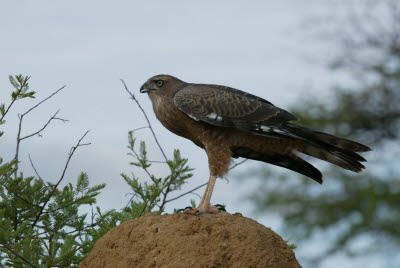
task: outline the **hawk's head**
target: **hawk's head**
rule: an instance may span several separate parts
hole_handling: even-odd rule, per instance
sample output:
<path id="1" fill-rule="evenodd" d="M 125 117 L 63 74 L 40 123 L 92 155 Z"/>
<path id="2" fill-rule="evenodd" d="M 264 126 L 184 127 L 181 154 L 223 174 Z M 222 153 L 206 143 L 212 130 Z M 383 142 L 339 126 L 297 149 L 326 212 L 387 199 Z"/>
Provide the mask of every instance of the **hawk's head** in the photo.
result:
<path id="1" fill-rule="evenodd" d="M 162 75 L 157 75 L 150 78 L 141 86 L 140 91 L 142 93 L 148 93 L 151 99 L 153 95 L 155 95 L 163 97 L 173 95 L 173 92 L 181 85 L 186 83 L 182 81 L 175 77 L 168 75 L 160 74 Z"/>

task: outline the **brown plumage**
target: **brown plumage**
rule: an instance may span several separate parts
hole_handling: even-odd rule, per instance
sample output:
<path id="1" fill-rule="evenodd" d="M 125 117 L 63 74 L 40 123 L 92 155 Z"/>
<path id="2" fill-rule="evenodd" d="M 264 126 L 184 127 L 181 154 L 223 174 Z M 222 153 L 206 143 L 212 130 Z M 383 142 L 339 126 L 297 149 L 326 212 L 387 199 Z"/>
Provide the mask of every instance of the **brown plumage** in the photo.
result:
<path id="1" fill-rule="evenodd" d="M 228 170 L 232 158 L 242 157 L 261 161 L 286 168 L 304 175 L 322 184 L 322 173 L 295 153 L 300 152 L 326 161 L 346 169 L 359 173 L 365 167 L 360 163 L 366 160 L 356 152 L 364 152 L 372 150 L 367 146 L 291 123 L 297 118 L 288 112 L 259 97 L 230 87 L 215 85 L 187 83 L 169 75 L 157 75 L 147 80 L 139 91 L 148 93 L 152 102 L 154 111 L 157 117 L 164 126 L 175 134 L 189 139 L 207 152 L 210 172 L 210 179 L 199 207 L 194 211 L 207 212 L 214 211 L 210 206 L 210 199 L 216 178 L 224 175 Z"/>

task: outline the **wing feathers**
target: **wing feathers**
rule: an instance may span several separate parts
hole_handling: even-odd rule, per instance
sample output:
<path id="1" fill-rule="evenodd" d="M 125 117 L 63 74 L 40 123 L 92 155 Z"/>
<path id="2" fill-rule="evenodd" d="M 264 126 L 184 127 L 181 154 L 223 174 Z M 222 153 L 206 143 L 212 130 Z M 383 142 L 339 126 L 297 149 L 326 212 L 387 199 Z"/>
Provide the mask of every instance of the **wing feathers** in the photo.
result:
<path id="1" fill-rule="evenodd" d="M 233 127 L 250 132 L 255 125 L 264 122 L 269 122 L 272 124 L 285 122 L 297 119 L 292 114 L 275 106 L 263 99 L 239 90 L 227 87 L 211 85 L 191 84 L 177 92 L 174 96 L 174 104 L 182 111 L 195 120 L 200 120 L 213 125 L 225 127 Z"/>

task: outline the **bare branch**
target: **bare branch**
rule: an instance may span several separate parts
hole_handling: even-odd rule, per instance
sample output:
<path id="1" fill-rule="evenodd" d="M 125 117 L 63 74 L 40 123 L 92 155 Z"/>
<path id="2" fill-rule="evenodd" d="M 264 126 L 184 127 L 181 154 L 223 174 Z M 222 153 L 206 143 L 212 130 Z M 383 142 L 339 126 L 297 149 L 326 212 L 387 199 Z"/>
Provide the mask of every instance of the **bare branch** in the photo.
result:
<path id="1" fill-rule="evenodd" d="M 145 127 L 140 127 L 132 130 L 132 132 L 133 132 L 144 129 L 149 128 L 149 126 L 143 126 Z"/>
<path id="2" fill-rule="evenodd" d="M 29 138 L 35 135 L 37 135 L 47 127 L 52 120 L 59 120 L 65 123 L 66 122 L 69 120 L 62 119 L 55 116 L 59 113 L 60 110 L 58 110 L 47 122 L 41 129 L 31 134 L 21 138 L 20 139 L 21 142 L 23 140 Z"/>
<path id="3" fill-rule="evenodd" d="M 231 167 L 228 169 L 231 170 L 238 166 L 242 164 L 248 160 L 250 159 L 245 159 L 241 161 L 237 163 L 236 163 Z"/>
<path id="4" fill-rule="evenodd" d="M 44 99 L 29 109 L 24 113 L 22 115 L 18 115 L 19 119 L 19 125 L 18 130 L 16 147 L 16 151 L 14 159 L 16 159 L 17 160 L 15 164 L 16 169 L 14 173 L 14 178 L 18 177 L 17 176 L 18 168 L 18 162 L 19 150 L 21 139 L 21 134 L 23 117 L 29 113 L 40 105 L 46 101 L 51 98 L 67 86 L 65 85 L 60 88 Z M 52 119 L 49 120 L 49 121 L 42 130 L 41 129 L 38 133 L 44 129 Z M 53 116 L 54 118 L 55 116 L 58 112 Z M 27 138 L 28 137 L 24 137 L 23 139 Z"/>
<path id="5" fill-rule="evenodd" d="M 41 215 L 43 214 L 43 211 L 50 199 L 52 197 L 58 186 L 60 184 L 64 177 L 70 161 L 77 148 L 79 148 L 81 146 L 90 145 L 90 143 L 81 144 L 81 142 L 84 138 L 89 132 L 88 130 L 79 140 L 76 145 L 71 148 L 68 158 L 63 170 L 62 174 L 60 178 L 57 182 L 52 188 L 53 188 L 49 194 L 48 195 L 44 203 L 41 207 L 39 212 L 36 216 L 34 221 L 32 224 L 32 228 L 34 228 Z"/>
<path id="6" fill-rule="evenodd" d="M 124 208 L 126 209 L 133 199 L 135 198 L 136 194 L 132 194 L 132 196 L 127 203 Z"/>
<path id="7" fill-rule="evenodd" d="M 30 154 L 28 155 L 32 168 L 34 169 L 35 173 L 39 179 L 42 179 L 40 175 L 38 173 L 35 167 L 31 158 Z"/>
<path id="8" fill-rule="evenodd" d="M 197 190 L 207 185 L 208 182 L 207 182 L 203 184 L 194 188 L 193 189 L 182 194 L 174 198 L 172 198 L 170 199 L 165 201 L 165 204 L 172 201 L 176 200 L 188 194 L 192 193 Z"/>
<path id="9" fill-rule="evenodd" d="M 26 115 L 33 110 L 46 101 L 51 98 L 67 86 L 65 85 L 63 86 L 56 91 L 54 92 L 46 98 L 39 102 L 39 103 L 32 107 L 23 114 L 21 115 L 22 117 Z"/>
<path id="10" fill-rule="evenodd" d="M 149 129 L 150 129 L 155 140 L 166 162 L 168 161 L 168 158 L 167 158 L 165 153 L 158 140 L 150 122 L 146 113 L 133 93 L 129 91 L 129 90 L 123 79 L 120 79 L 123 84 L 125 88 L 125 89 L 131 97 L 136 103 L 142 112 L 148 124 Z"/>

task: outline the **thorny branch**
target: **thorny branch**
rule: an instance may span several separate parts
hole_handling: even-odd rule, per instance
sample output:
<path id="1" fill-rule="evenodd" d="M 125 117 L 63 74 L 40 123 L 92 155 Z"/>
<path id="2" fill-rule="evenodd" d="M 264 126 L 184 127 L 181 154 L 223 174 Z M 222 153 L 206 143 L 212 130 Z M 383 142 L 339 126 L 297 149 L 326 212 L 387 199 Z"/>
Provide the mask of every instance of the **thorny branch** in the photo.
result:
<path id="1" fill-rule="evenodd" d="M 40 208 L 40 210 L 38 214 L 37 214 L 33 223 L 32 224 L 32 228 L 34 228 L 41 215 L 43 214 L 43 211 L 50 199 L 52 197 L 58 186 L 60 184 L 64 177 L 70 161 L 77 148 L 81 146 L 90 145 L 90 143 L 87 143 L 81 144 L 81 142 L 84 138 L 89 132 L 90 131 L 86 131 L 86 132 L 79 140 L 76 145 L 71 148 L 68 158 L 63 170 L 62 174 L 60 178 L 54 186 L 51 187 L 53 188 L 51 191 L 48 195 L 44 203 Z"/>

